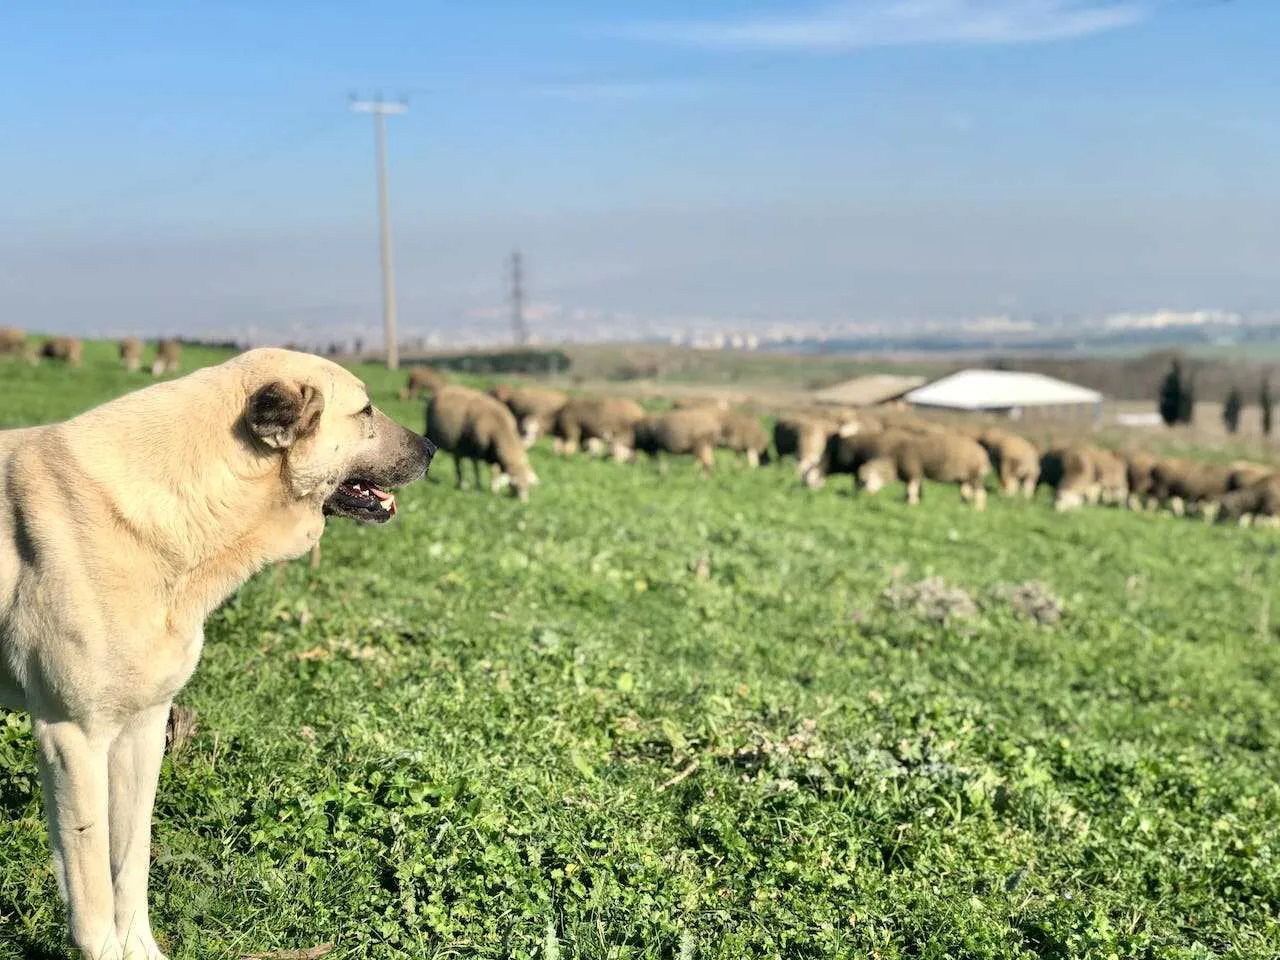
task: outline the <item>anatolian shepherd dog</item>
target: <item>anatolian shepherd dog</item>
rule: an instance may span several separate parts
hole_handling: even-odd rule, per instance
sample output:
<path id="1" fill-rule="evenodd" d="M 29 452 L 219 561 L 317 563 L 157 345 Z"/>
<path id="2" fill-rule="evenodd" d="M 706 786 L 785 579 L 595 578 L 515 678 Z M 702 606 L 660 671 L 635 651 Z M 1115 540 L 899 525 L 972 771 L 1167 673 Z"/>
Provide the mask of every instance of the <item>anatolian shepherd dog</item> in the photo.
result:
<path id="1" fill-rule="evenodd" d="M 380 524 L 395 515 L 395 499 L 386 491 L 423 477 L 435 447 L 372 407 L 365 386 L 346 369 L 314 355 L 278 349 L 255 349 L 222 364 L 126 395 L 62 423 L 0 433 L 0 703 L 31 713 L 56 874 L 74 945 L 92 960 L 163 960 L 148 923 L 147 888 L 151 818 L 170 704 L 198 664 L 206 616 L 252 574 L 271 562 L 302 556 L 320 539 L 327 515 Z"/>

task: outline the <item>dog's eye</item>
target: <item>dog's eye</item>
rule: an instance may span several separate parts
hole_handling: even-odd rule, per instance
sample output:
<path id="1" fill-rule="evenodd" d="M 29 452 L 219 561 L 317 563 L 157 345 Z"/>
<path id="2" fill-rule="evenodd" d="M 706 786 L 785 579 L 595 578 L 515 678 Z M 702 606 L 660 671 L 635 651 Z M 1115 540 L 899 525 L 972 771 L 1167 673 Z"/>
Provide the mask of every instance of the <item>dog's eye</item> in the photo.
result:
<path id="1" fill-rule="evenodd" d="M 373 407 L 370 401 L 359 413 L 364 416 L 372 416 L 373 412 Z"/>

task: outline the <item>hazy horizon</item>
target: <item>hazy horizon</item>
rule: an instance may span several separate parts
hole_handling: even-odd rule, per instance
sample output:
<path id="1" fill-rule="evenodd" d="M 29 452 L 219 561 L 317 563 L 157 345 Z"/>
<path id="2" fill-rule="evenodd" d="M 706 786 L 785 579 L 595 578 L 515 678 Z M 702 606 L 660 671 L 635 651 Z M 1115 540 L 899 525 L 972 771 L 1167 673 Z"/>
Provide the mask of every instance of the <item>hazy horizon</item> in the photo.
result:
<path id="1" fill-rule="evenodd" d="M 122 16 L 66 2 L 2 14 L 9 137 L 23 148 L 0 157 L 6 196 L 0 214 L 1 322 L 66 332 L 238 333 L 252 328 L 274 337 L 380 336 L 371 121 L 346 111 L 347 92 L 410 94 L 411 112 L 388 120 L 401 337 L 461 337 L 503 317 L 506 256 L 523 249 L 534 316 L 585 330 L 610 325 L 631 333 L 685 326 L 1101 313 L 1162 308 L 1262 311 L 1280 306 L 1271 277 L 1280 251 L 1280 135 L 1269 115 L 1280 66 L 1268 52 L 1280 9 L 1259 4 L 1045 0 L 866 0 L 801 8 L 742 2 L 616 4 L 605 14 L 581 0 L 557 0 L 534 11 L 510 2 L 468 6 L 384 4 L 358 18 L 339 4 L 141 3 Z"/>

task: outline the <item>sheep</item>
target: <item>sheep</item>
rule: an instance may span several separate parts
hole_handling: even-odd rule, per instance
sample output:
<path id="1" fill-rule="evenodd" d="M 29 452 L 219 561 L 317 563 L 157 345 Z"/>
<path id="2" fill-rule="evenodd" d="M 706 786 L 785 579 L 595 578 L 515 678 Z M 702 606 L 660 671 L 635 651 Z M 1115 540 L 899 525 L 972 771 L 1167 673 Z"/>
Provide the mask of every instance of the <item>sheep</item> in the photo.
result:
<path id="1" fill-rule="evenodd" d="M 1150 509 L 1158 505 L 1152 495 L 1154 483 L 1153 472 L 1159 461 L 1154 455 L 1140 451 L 1131 451 L 1122 455 L 1126 465 L 1126 475 L 1129 491 L 1127 502 L 1129 508 L 1133 510 Z"/>
<path id="2" fill-rule="evenodd" d="M 1231 492 L 1256 486 L 1265 482 L 1271 478 L 1274 473 L 1274 467 L 1249 461 L 1238 460 L 1230 463 L 1227 484 L 1227 491 Z"/>
<path id="3" fill-rule="evenodd" d="M 868 428 L 862 418 L 842 411 L 837 415 L 826 409 L 816 411 L 808 410 L 785 414 L 775 421 L 773 432 L 774 450 L 780 464 L 784 457 L 793 456 L 797 458 L 797 472 L 802 478 L 811 466 L 815 465 L 821 457 L 830 437 L 836 435 L 853 436 L 861 432 L 878 428 Z"/>
<path id="4" fill-rule="evenodd" d="M 959 484 L 962 499 L 981 512 L 986 506 L 985 480 L 991 469 L 989 455 L 976 441 L 960 435 L 936 432 L 918 433 L 891 429 L 873 433 L 830 437 L 821 461 L 806 472 L 805 481 L 810 488 L 821 486 L 825 476 L 834 473 L 851 473 L 854 477 L 855 490 L 860 486 L 873 496 L 887 482 L 895 477 L 907 484 L 907 503 L 919 504 L 922 478 L 944 483 Z"/>
<path id="5" fill-rule="evenodd" d="M 119 342 L 119 358 L 129 372 L 136 372 L 141 369 L 144 347 L 142 341 L 135 337 L 126 337 Z"/>
<path id="6" fill-rule="evenodd" d="M 574 454 L 584 443 L 590 453 L 598 454 L 608 450 L 616 460 L 625 461 L 633 457 L 634 425 L 645 417 L 645 410 L 638 404 L 628 399 L 607 397 L 581 397 L 568 400 L 557 412 L 552 431 L 555 438 L 557 453 Z"/>
<path id="7" fill-rule="evenodd" d="M 0 356 L 10 355 L 15 356 L 23 356 L 26 351 L 26 336 L 22 329 L 10 326 L 2 326 L 0 330 Z"/>
<path id="8" fill-rule="evenodd" d="M 554 427 L 557 413 L 568 401 L 568 395 L 558 390 L 537 386 L 512 389 L 500 384 L 491 391 L 491 395 L 506 405 L 516 419 L 522 440 L 526 448 L 531 447 L 541 435 L 551 432 Z"/>
<path id="9" fill-rule="evenodd" d="M 1017 435 L 992 426 L 978 432 L 974 439 L 986 450 L 999 480 L 1001 490 L 1008 497 L 1016 496 L 1020 492 L 1027 500 L 1034 497 L 1040 474 L 1040 453 L 1034 445 Z"/>
<path id="10" fill-rule="evenodd" d="M 1040 459 L 1040 482 L 1053 488 L 1055 495 L 1055 509 L 1062 511 L 1073 509 L 1085 503 L 1096 504 L 1100 502 L 1123 503 L 1128 495 L 1128 469 L 1125 461 L 1111 452 L 1087 443 L 1078 443 L 1048 450 Z"/>
<path id="11" fill-rule="evenodd" d="M 1209 519 L 1216 510 L 1217 505 L 1227 495 L 1232 470 L 1228 466 L 1191 460 L 1171 459 L 1160 461 L 1153 470 L 1153 484 L 1152 495 L 1160 505 L 1169 508 L 1176 516 L 1199 510 Z"/>
<path id="12" fill-rule="evenodd" d="M 81 339 L 64 336 L 56 336 L 47 339 L 44 343 L 41 352 L 41 357 L 64 362 L 73 367 L 81 366 L 83 347 Z"/>
<path id="13" fill-rule="evenodd" d="M 762 463 L 768 463 L 770 437 L 757 417 L 738 411 L 719 412 L 716 408 L 705 408 L 714 415 L 718 414 L 720 426 L 718 441 L 719 446 L 745 455 L 749 468 L 756 468 Z"/>
<path id="14" fill-rule="evenodd" d="M 175 374 L 179 372 L 181 359 L 182 345 L 178 339 L 160 339 L 157 344 L 157 355 L 151 369 L 152 375 L 156 377 L 166 374 Z"/>
<path id="15" fill-rule="evenodd" d="M 1126 502 L 1128 494 L 1128 472 L 1127 463 L 1119 456 L 1113 452 L 1104 448 L 1094 446 L 1089 449 L 1093 461 L 1098 492 L 1098 498 L 1101 502 L 1111 505 L 1122 505 Z"/>
<path id="16" fill-rule="evenodd" d="M 439 371 L 428 367 L 415 366 L 410 368 L 406 384 L 399 392 L 399 396 L 402 401 L 410 401 L 416 399 L 424 393 L 437 393 L 450 383 L 447 376 Z"/>
<path id="17" fill-rule="evenodd" d="M 691 454 L 699 465 L 704 476 L 714 468 L 714 450 L 721 437 L 722 422 L 714 409 L 702 407 L 673 410 L 646 416 L 634 425 L 634 443 L 636 452 L 646 453 L 665 473 L 666 465 L 661 454 Z"/>
<path id="18" fill-rule="evenodd" d="M 1225 494 L 1218 503 L 1215 518 L 1218 523 L 1234 522 L 1241 526 L 1248 526 L 1252 524 L 1274 526 L 1280 523 L 1280 478 L 1272 476 L 1251 485 L 1237 488 Z"/>
<path id="19" fill-rule="evenodd" d="M 453 454 L 458 488 L 464 486 L 462 459 L 471 459 L 476 486 L 480 487 L 480 461 L 491 464 L 495 472 L 489 490 L 495 492 L 510 484 L 520 501 L 527 501 L 530 487 L 539 482 L 529 463 L 525 449 L 520 441 L 514 417 L 504 405 L 482 392 L 459 386 L 450 386 L 433 393 L 426 410 L 426 436 L 441 449 Z"/>

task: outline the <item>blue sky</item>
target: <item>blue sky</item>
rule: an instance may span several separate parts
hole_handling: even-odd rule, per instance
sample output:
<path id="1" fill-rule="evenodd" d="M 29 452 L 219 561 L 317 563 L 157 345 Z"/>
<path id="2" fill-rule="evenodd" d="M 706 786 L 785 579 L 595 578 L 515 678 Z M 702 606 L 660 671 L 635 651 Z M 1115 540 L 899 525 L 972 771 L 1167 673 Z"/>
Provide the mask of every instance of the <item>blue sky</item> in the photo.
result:
<path id="1" fill-rule="evenodd" d="M 1162 307 L 1276 308 L 1274 275 L 1280 248 L 1280 127 L 1273 119 L 1280 86 L 1280 4 L 1250 0 L 841 0 L 397 3 L 226 0 L 108 3 L 43 1 L 0 10 L 0 114 L 7 146 L 0 158 L 0 314 L 30 327 L 110 332 L 254 331 L 260 336 L 332 335 L 376 329 L 379 309 L 371 125 L 345 109 L 348 94 L 408 96 L 411 112 L 390 120 L 393 212 L 404 333 L 481 336 L 503 298 L 502 260 L 514 243 L 525 248 L 533 296 L 549 326 L 655 328 L 713 323 L 961 316 L 997 312 L 1066 314 Z"/>

